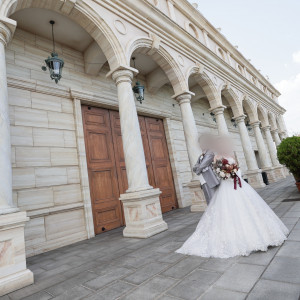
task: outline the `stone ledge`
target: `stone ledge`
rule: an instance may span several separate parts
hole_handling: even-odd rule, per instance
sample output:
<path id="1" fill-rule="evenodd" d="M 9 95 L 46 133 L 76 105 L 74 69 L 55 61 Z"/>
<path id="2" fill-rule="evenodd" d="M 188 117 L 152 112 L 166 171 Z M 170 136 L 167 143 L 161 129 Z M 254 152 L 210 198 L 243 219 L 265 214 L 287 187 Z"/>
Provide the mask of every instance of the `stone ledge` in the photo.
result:
<path id="1" fill-rule="evenodd" d="M 72 204 L 57 206 L 54 207 L 41 209 L 30 211 L 27 212 L 28 217 L 33 218 L 41 217 L 44 216 L 52 214 L 62 213 L 62 212 L 80 209 L 84 208 L 84 205 L 81 201 L 80 203 L 76 203 Z"/>

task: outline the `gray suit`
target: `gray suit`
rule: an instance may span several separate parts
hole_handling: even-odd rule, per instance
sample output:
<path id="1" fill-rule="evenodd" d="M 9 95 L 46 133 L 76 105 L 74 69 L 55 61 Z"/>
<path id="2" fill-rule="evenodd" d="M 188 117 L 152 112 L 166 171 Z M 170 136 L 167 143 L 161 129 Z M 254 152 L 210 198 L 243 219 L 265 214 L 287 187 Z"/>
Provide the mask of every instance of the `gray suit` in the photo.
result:
<path id="1" fill-rule="evenodd" d="M 212 151 L 208 150 L 204 155 L 204 156 L 201 160 L 201 155 L 198 159 L 193 169 L 194 172 L 198 175 L 202 174 L 203 177 L 206 183 L 202 184 L 201 186 L 203 190 L 207 203 L 208 205 L 214 193 L 216 188 L 219 184 L 220 182 L 218 178 L 214 172 L 211 165 L 213 161 L 214 157 L 214 153 Z"/>

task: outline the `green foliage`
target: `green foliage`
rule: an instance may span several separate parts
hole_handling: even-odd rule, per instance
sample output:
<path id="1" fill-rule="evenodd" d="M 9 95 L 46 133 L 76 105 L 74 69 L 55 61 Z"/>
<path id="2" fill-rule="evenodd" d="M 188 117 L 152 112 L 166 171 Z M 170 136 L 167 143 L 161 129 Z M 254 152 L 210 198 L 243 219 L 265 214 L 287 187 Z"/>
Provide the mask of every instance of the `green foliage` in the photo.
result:
<path id="1" fill-rule="evenodd" d="M 277 154 L 279 162 L 287 167 L 293 174 L 296 180 L 300 180 L 300 137 L 298 136 L 292 136 L 294 137 L 289 137 L 283 140 L 280 144 L 277 149 Z"/>

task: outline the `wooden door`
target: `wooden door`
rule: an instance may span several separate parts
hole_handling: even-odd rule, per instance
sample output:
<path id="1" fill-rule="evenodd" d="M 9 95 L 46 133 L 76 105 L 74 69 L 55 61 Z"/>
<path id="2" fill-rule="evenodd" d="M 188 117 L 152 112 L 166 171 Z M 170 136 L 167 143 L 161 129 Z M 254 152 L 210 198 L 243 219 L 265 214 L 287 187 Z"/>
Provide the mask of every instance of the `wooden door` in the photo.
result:
<path id="1" fill-rule="evenodd" d="M 125 222 L 123 213 L 122 204 L 119 199 L 120 194 L 125 193 L 128 187 L 120 123 L 119 112 L 105 109 L 86 106 L 82 106 L 83 120 L 88 170 L 95 231 L 96 234 L 122 226 Z M 166 212 L 177 207 L 177 203 L 167 146 L 162 120 L 139 116 L 139 120 L 144 150 L 149 182 L 155 188 L 159 188 L 162 192 L 160 199 L 162 212 Z"/>
<path id="2" fill-rule="evenodd" d="M 172 173 L 166 139 L 164 131 L 163 121 L 160 119 L 145 117 L 145 121 L 147 133 L 148 141 L 150 147 L 150 151 L 152 163 L 154 178 L 155 182 L 154 187 L 158 187 L 162 193 L 160 197 L 161 207 L 163 213 L 169 211 L 178 207 L 176 197 Z"/>
<path id="3" fill-rule="evenodd" d="M 109 112 L 108 110 L 94 107 L 82 106 L 83 120 L 88 170 L 92 204 L 95 232 L 96 234 L 122 226 L 123 222 L 119 197 L 120 194 L 115 159 Z"/>

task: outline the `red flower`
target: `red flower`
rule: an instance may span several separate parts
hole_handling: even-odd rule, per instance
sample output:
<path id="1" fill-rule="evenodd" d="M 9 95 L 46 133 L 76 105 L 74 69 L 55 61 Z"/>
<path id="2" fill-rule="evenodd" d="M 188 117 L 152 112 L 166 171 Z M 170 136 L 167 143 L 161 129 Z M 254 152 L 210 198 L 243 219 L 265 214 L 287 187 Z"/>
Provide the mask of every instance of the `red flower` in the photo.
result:
<path id="1" fill-rule="evenodd" d="M 227 159 L 223 159 L 222 162 L 223 166 L 224 165 L 228 164 L 228 160 Z"/>

